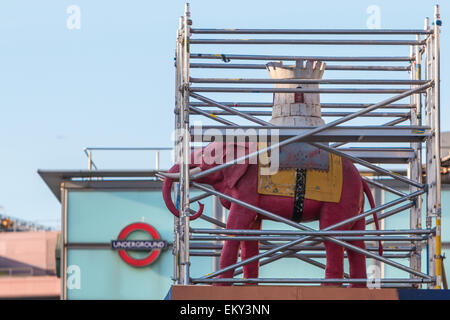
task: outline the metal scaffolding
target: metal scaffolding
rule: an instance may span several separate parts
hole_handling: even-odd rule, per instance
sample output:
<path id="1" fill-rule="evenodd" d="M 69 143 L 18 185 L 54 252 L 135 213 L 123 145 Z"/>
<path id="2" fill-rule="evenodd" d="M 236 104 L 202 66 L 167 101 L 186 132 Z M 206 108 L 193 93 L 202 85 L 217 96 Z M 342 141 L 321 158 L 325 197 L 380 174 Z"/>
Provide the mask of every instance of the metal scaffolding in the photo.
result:
<path id="1" fill-rule="evenodd" d="M 242 273 L 241 266 L 259 259 L 261 266 L 285 257 L 293 257 L 323 269 L 325 265 L 313 259 L 324 257 L 323 240 L 330 241 L 409 274 L 409 278 L 383 278 L 379 280 L 383 286 L 398 287 L 404 286 L 440 288 L 442 272 L 441 235 L 440 130 L 439 125 L 440 33 L 441 19 L 437 5 L 432 26 L 426 18 L 424 29 L 411 30 L 375 29 L 209 29 L 193 28 L 188 3 L 177 32 L 175 60 L 175 127 L 178 133 L 174 149 L 180 168 L 180 179 L 175 191 L 179 200 L 179 218 L 175 218 L 174 248 L 174 280 L 176 284 L 213 283 L 217 282 L 240 283 L 365 283 L 368 279 L 349 279 L 348 274 L 341 279 L 283 278 L 237 278 L 217 279 L 217 275 L 236 268 L 236 274 Z M 405 188 L 394 188 L 370 177 L 363 178 L 374 187 L 396 195 L 395 199 L 320 231 L 284 218 L 196 182 L 197 179 L 273 149 L 298 141 L 306 142 L 352 161 L 381 175 L 400 182 Z M 279 92 L 332 94 L 347 97 L 355 95 L 381 95 L 383 100 L 367 103 L 345 102 L 321 103 L 322 116 L 330 121 L 319 127 L 277 127 L 264 120 L 271 112 L 272 103 L 266 101 L 244 101 L 248 96 L 264 97 Z M 232 139 L 241 138 L 241 132 L 253 132 L 257 136 L 260 131 L 279 133 L 279 142 L 226 163 L 190 176 L 189 165 L 192 141 L 209 142 L 211 129 L 224 135 L 228 129 L 244 129 L 232 135 Z M 201 217 L 215 227 L 208 229 L 190 227 L 191 205 L 201 199 L 211 195 L 222 198 L 292 227 L 292 230 L 227 230 L 222 222 L 205 214 Z M 362 72 L 367 78 L 343 79 L 292 79 L 242 78 L 192 77 L 191 72 L 221 74 L 225 70 L 243 73 L 266 69 L 265 62 L 276 61 L 293 62 L 301 59 L 331 62 L 325 69 L 335 72 Z M 402 56 L 299 56 L 272 54 L 191 53 L 191 49 L 236 48 L 260 46 L 263 50 L 301 45 L 318 46 L 327 53 L 337 46 L 364 46 L 373 48 L 373 53 L 382 52 L 382 48 L 404 47 L 410 52 Z M 198 278 L 191 278 L 191 256 L 217 256 L 224 240 L 258 240 L 260 248 L 258 255 Z M 405 210 L 410 211 L 410 228 L 405 230 L 336 231 L 339 226 L 376 214 L 382 220 Z M 321 89 L 287 88 L 273 88 L 276 83 L 321 84 Z M 376 72 L 388 72 L 395 75 L 409 72 L 409 80 L 377 79 Z M 349 126 L 348 122 L 355 119 L 383 119 L 382 125 Z M 387 253 L 381 257 L 372 241 L 387 242 Z M 197 126 L 190 117 L 202 117 L 219 124 Z M 401 175 L 389 168 L 390 164 L 407 166 L 407 175 Z M 421 270 L 422 248 L 427 249 L 428 271 Z M 369 241 L 365 250 L 350 244 L 349 240 Z M 201 195 L 190 198 L 191 188 L 204 191 Z M 230 35 L 263 36 L 262 38 L 229 38 Z M 231 92 L 236 102 L 219 100 Z M 198 38 L 205 34 L 223 36 L 218 39 Z M 368 147 L 367 142 L 387 144 L 382 147 Z M 321 39 L 322 35 L 338 35 L 338 39 Z M 341 147 L 347 143 L 360 144 L 357 148 Z M 409 266 L 395 260 L 409 258 Z M 286 39 L 303 35 L 307 35 L 306 39 Z M 426 200 L 423 212 L 422 194 Z M 373 223 L 373 219 L 367 219 L 366 225 Z M 329 142 L 329 147 L 317 142 Z M 422 216 L 427 224 L 422 227 Z M 378 39 L 383 35 L 390 39 Z M 403 38 L 393 40 L 392 36 Z"/>

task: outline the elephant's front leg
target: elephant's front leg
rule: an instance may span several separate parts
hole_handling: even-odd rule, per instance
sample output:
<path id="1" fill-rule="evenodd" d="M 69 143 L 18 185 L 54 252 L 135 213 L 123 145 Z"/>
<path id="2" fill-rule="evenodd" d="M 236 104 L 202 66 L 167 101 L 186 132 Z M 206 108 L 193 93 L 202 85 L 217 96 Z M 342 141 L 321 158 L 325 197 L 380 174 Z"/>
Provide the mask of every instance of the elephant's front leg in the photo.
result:
<path id="1" fill-rule="evenodd" d="M 325 279 L 342 279 L 344 274 L 344 248 L 339 245 L 329 241 L 324 242 L 326 253 L 326 260 Z M 330 286 L 341 286 L 343 283 L 324 283 L 321 285 Z"/>
<path id="2" fill-rule="evenodd" d="M 241 241 L 241 260 L 245 260 L 259 254 L 259 241 Z M 243 266 L 244 276 L 245 279 L 252 278 L 258 278 L 259 272 L 259 261 L 257 260 Z M 257 217 L 250 225 L 248 229 L 255 230 L 261 230 L 261 219 Z"/>
<path id="3" fill-rule="evenodd" d="M 227 222 L 227 229 L 248 229 L 256 217 L 256 213 L 250 210 L 233 203 L 230 208 L 229 214 Z M 236 263 L 239 253 L 240 241 L 236 241 L 228 240 L 224 244 L 220 259 L 220 268 L 222 269 Z M 232 278 L 234 275 L 234 269 L 225 272 L 220 275 L 219 274 L 219 278 Z M 225 285 L 231 285 L 230 283 Z"/>
<path id="4" fill-rule="evenodd" d="M 344 248 L 336 243 L 328 241 L 324 241 L 325 248 L 326 254 L 326 260 L 325 279 L 342 279 L 344 275 Z M 320 219 L 320 229 L 324 229 L 342 220 L 337 213 L 344 209 L 337 204 L 331 203 L 327 203 L 321 208 Z M 321 285 L 336 286 L 341 286 L 343 283 L 324 283 Z M 347 229 L 345 225 L 344 227 L 333 229 L 336 230 L 340 230 Z"/>

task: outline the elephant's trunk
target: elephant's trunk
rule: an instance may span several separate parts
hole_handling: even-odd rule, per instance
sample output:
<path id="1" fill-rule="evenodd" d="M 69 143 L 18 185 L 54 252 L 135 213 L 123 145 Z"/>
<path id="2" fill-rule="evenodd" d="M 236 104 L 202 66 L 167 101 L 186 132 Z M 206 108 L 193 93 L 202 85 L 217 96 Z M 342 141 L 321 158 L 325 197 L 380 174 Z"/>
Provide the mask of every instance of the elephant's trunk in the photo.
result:
<path id="1" fill-rule="evenodd" d="M 179 213 L 173 202 L 171 197 L 171 193 L 173 182 L 174 180 L 170 178 L 165 178 L 164 180 L 162 193 L 164 201 L 167 207 L 171 213 L 178 217 Z M 169 171 L 169 173 L 175 172 L 179 171 L 179 165 L 174 165 Z"/>
<path id="2" fill-rule="evenodd" d="M 163 199 L 167 207 L 171 213 L 177 217 L 179 217 L 179 211 L 174 204 L 172 200 L 171 193 L 172 187 L 174 180 L 171 178 L 166 177 L 164 180 L 162 193 L 163 195 Z M 203 212 L 204 206 L 203 204 L 199 202 L 199 210 L 195 214 L 190 217 L 190 220 L 194 220 L 201 216 Z M 179 166 L 180 165 L 176 164 L 169 170 L 169 174 L 174 174 L 179 172 Z M 197 171 L 199 170 L 194 170 Z"/>

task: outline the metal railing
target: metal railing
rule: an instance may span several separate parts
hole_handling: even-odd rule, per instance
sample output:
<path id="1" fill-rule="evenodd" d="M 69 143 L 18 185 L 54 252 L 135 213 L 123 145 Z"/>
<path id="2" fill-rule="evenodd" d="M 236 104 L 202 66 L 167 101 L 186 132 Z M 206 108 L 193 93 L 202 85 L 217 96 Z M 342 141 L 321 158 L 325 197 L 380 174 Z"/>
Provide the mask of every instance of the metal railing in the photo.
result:
<path id="1" fill-rule="evenodd" d="M 0 232 L 13 232 L 34 231 L 50 231 L 54 230 L 54 228 L 32 221 L 10 216 L 6 214 L 0 213 L 0 223 L 6 221 L 7 223 L 6 227 L 0 224 Z"/>
<path id="2" fill-rule="evenodd" d="M 93 155 L 94 151 L 150 151 L 155 152 L 155 170 L 160 170 L 160 153 L 163 151 L 171 151 L 174 149 L 171 147 L 84 147 L 83 150 L 88 159 L 88 170 L 90 171 L 95 170 L 99 170 L 93 159 Z"/>
<path id="3" fill-rule="evenodd" d="M 33 276 L 34 274 L 34 269 L 31 267 L 11 267 L 7 268 L 0 268 L 0 277 L 5 276 L 11 277 L 16 276 Z"/>

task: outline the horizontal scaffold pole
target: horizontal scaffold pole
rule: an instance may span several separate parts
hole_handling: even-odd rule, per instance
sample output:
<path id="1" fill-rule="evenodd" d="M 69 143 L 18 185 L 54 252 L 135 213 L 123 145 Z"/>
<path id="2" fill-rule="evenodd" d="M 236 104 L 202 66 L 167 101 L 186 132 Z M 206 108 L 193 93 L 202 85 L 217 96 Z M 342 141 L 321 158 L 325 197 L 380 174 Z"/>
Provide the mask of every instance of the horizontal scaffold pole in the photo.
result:
<path id="1" fill-rule="evenodd" d="M 190 77 L 190 83 L 230 83 L 267 84 L 347 84 L 370 85 L 423 85 L 429 82 L 425 80 L 413 80 L 391 79 L 294 79 L 272 79 L 250 78 L 196 78 Z"/>
<path id="2" fill-rule="evenodd" d="M 409 66 L 385 66 L 355 65 L 333 65 L 327 64 L 326 70 L 334 70 L 357 71 L 411 71 Z M 209 64 L 205 63 L 191 63 L 189 68 L 199 68 L 222 69 L 250 69 L 263 70 L 267 69 L 266 64 L 231 64 L 227 63 L 221 64 L 213 63 Z"/>
<path id="3" fill-rule="evenodd" d="M 282 88 L 274 88 L 252 87 L 190 87 L 189 89 L 191 93 L 196 92 L 207 92 L 234 93 L 304 93 L 337 94 L 384 94 L 397 93 L 399 94 L 408 92 L 407 89 L 395 89 L 385 88 L 381 89 L 361 88 L 354 89 L 344 88 L 311 89 Z"/>
<path id="4" fill-rule="evenodd" d="M 373 112 L 360 116 L 363 117 L 404 117 L 409 118 L 411 114 L 407 113 L 383 112 Z M 189 107 L 195 112 L 191 112 L 195 114 L 200 114 L 208 117 L 216 115 L 231 115 L 235 116 L 237 115 L 226 111 L 218 110 L 202 110 L 203 112 L 199 111 L 197 112 L 198 109 L 195 107 Z M 345 116 L 351 114 L 350 112 L 322 112 L 321 115 L 323 117 L 340 117 Z M 272 116 L 272 111 L 242 111 L 242 113 L 255 116 Z M 235 125 L 229 123 L 227 125 Z M 219 122 L 221 121 L 214 119 Z"/>
<path id="5" fill-rule="evenodd" d="M 324 279 L 298 278 L 244 278 L 217 278 L 213 279 L 207 278 L 192 278 L 192 283 L 301 283 L 305 284 L 324 283 L 367 283 L 368 279 L 358 279 L 354 278 L 342 279 L 330 279 L 332 278 Z M 396 278 L 388 279 L 385 278 L 376 280 L 383 284 L 407 283 L 411 284 L 422 283 L 431 283 L 434 281 L 428 278 L 424 279 L 414 279 L 402 278 L 394 279 Z"/>
<path id="6" fill-rule="evenodd" d="M 252 107 L 257 108 L 269 108 L 273 107 L 273 102 L 217 102 L 217 103 L 231 107 L 240 108 L 248 108 Z M 366 104 L 358 103 L 321 103 L 321 109 L 327 108 L 340 109 L 344 108 L 355 109 L 368 107 L 372 105 L 367 103 Z M 415 104 L 403 104 L 397 103 L 399 104 L 388 104 L 384 106 L 380 107 L 380 109 L 410 109 L 415 107 Z M 200 107 L 204 107 L 213 106 L 215 105 L 207 103 L 199 102 L 195 102 L 191 101 L 190 104 L 191 106 Z"/>
<path id="7" fill-rule="evenodd" d="M 223 250 L 223 245 L 218 243 L 204 242 L 190 242 L 190 248 L 194 250 Z M 412 246 L 408 246 L 402 245 L 403 246 L 395 245 L 391 245 L 383 248 L 383 252 L 411 252 L 416 250 L 416 247 Z M 321 251 L 325 250 L 325 246 L 321 245 L 298 245 L 290 248 L 289 250 L 296 251 Z M 274 248 L 277 244 L 263 244 L 259 243 L 259 249 L 266 250 Z M 377 252 L 379 248 L 376 246 L 372 246 L 368 245 L 365 250 L 371 251 L 375 251 Z"/>
<path id="8" fill-rule="evenodd" d="M 303 253 L 299 254 L 296 254 L 295 258 L 299 258 L 304 261 L 305 258 L 313 260 L 310 258 L 326 258 L 326 253 Z M 209 257 L 216 256 L 220 256 L 221 253 L 217 251 L 190 251 L 190 256 L 204 256 Z M 412 254 L 404 253 L 402 254 L 383 254 L 384 258 L 395 259 L 399 259 L 410 258 Z M 266 262 L 267 259 L 271 259 L 271 263 L 272 262 L 279 259 L 279 255 L 282 254 L 277 254 L 273 255 L 269 258 L 262 260 L 259 264 L 260 268 L 263 265 L 262 262 Z M 285 254 L 283 252 L 283 258 L 294 258 L 293 253 L 289 252 Z M 326 266 L 317 262 L 317 266 L 325 270 Z M 234 273 L 235 276 L 240 273 L 240 269 Z M 347 258 L 347 254 L 344 252 L 344 258 Z M 272 257 L 277 258 L 272 261 Z M 312 263 L 309 260 L 308 263 Z M 348 279 L 348 277 L 343 276 Z"/>
<path id="9" fill-rule="evenodd" d="M 325 235 L 329 236 L 348 235 L 386 235 L 425 234 L 430 234 L 434 231 L 430 229 L 424 229 L 386 230 L 329 230 L 324 231 L 320 230 L 316 231 L 281 230 L 258 230 L 236 229 L 217 229 L 195 228 L 191 228 L 190 233 L 210 234 L 233 235 L 303 235 Z"/>
<path id="10" fill-rule="evenodd" d="M 253 55 L 231 54 L 213 54 L 191 53 L 190 56 L 191 59 L 217 59 L 225 61 L 236 60 L 268 60 L 285 61 L 308 60 L 331 61 L 341 61 L 362 62 L 360 61 L 369 62 L 382 62 L 380 61 L 388 62 L 397 62 L 401 61 L 405 62 L 409 62 L 413 59 L 408 56 L 398 56 L 378 57 L 374 56 L 370 57 L 360 57 L 348 56 L 344 57 L 328 56 L 294 56 L 272 55 Z"/>
<path id="11" fill-rule="evenodd" d="M 409 40 L 346 40 L 316 39 L 191 39 L 189 44 L 215 44 L 232 45 L 236 44 L 240 45 L 245 44 L 270 45 L 385 45 L 389 46 L 393 45 L 396 46 L 400 45 L 417 46 L 425 44 L 425 41 Z"/>
<path id="12" fill-rule="evenodd" d="M 240 29 L 228 28 L 222 29 L 200 28 L 191 28 L 190 31 L 194 34 L 316 34 L 333 34 L 358 35 L 356 34 L 373 35 L 417 35 L 432 34 L 432 30 L 418 29 Z"/>
<path id="13" fill-rule="evenodd" d="M 250 235 L 238 236 L 229 236 L 212 235 L 208 236 L 191 236 L 189 239 L 193 241 L 259 241 L 263 240 L 266 241 L 292 241 L 298 239 L 298 236 L 254 236 Z M 333 239 L 344 241 L 381 241 L 385 242 L 390 241 L 399 242 L 404 241 L 408 242 L 413 241 L 424 241 L 429 238 L 426 236 L 412 236 L 408 237 L 390 236 L 333 236 Z M 312 238 L 321 237 L 325 235 L 312 234 L 314 235 L 307 235 Z"/>

